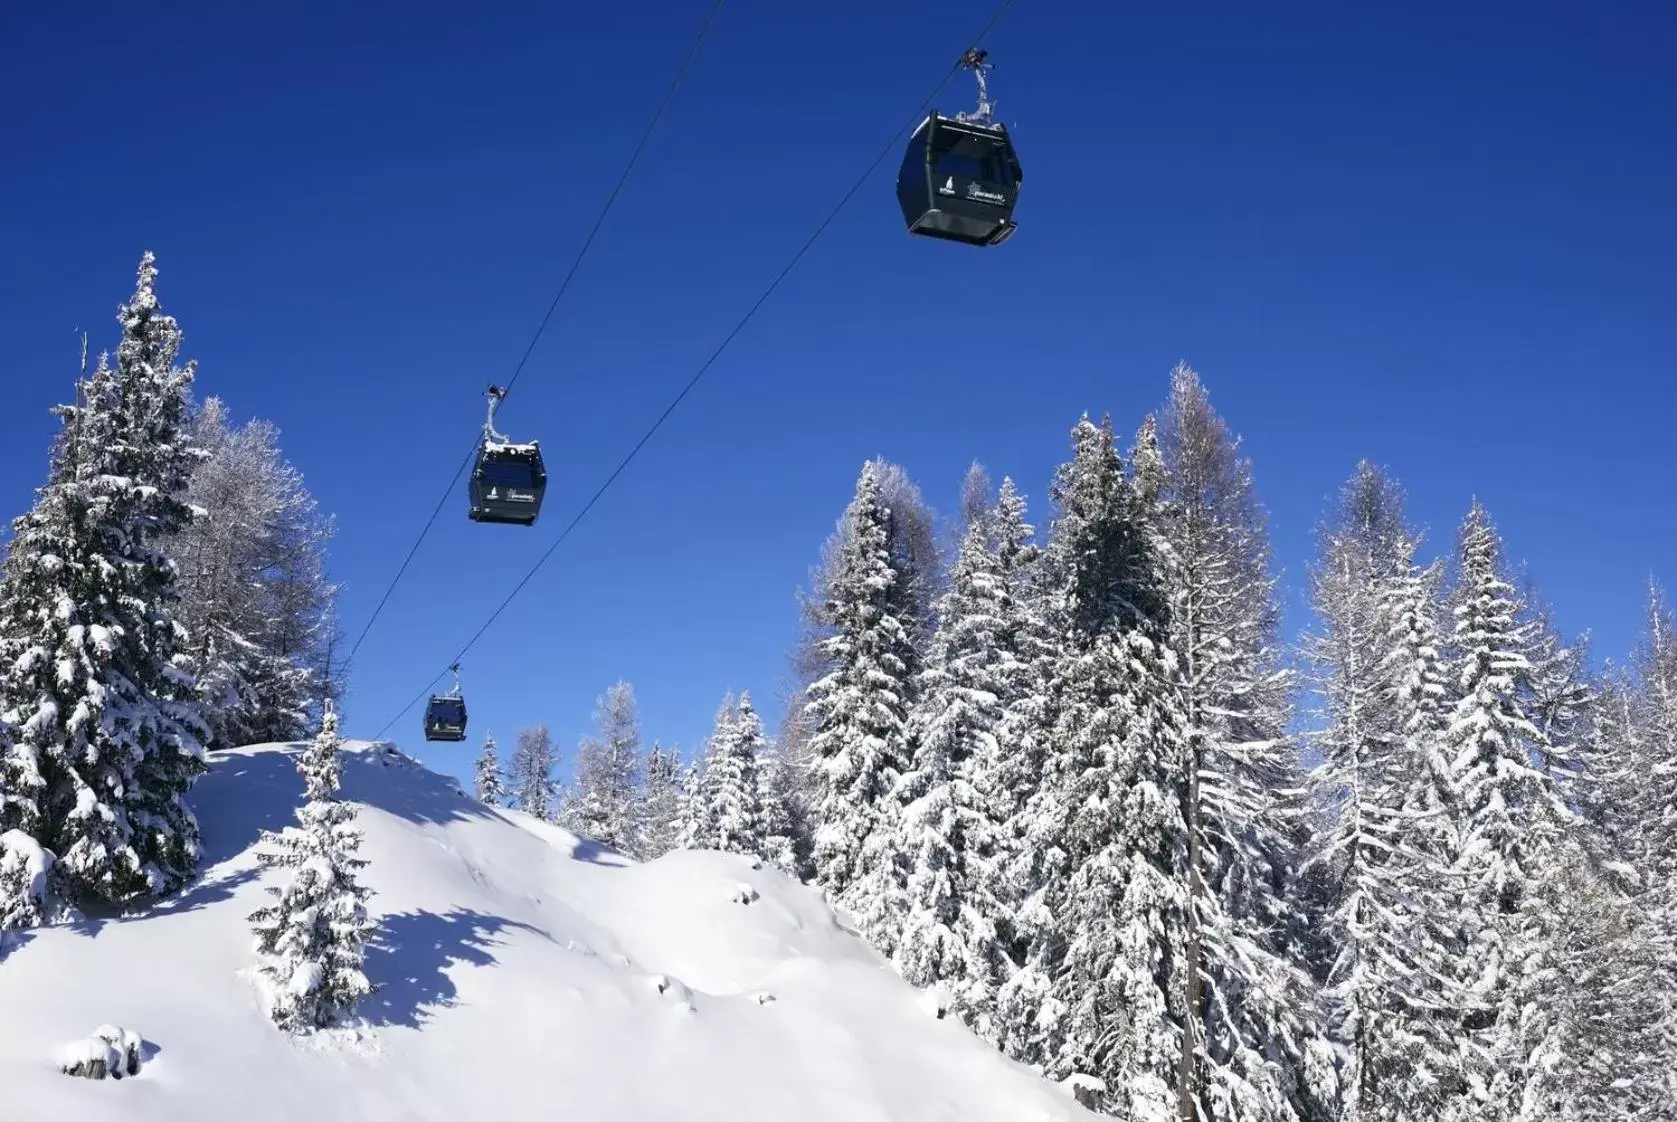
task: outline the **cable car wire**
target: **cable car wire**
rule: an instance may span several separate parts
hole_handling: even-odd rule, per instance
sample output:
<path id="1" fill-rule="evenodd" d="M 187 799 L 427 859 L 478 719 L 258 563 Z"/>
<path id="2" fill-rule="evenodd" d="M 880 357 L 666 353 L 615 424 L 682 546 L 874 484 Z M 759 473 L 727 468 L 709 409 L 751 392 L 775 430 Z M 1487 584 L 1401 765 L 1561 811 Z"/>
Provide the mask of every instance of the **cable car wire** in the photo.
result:
<path id="1" fill-rule="evenodd" d="M 923 118 L 950 79 L 961 69 L 965 54 L 944 75 L 920 105 L 910 122 L 899 128 L 739 320 L 550 545 L 450 661 L 457 665 L 571 534 L 742 331 L 884 161 L 895 152 L 904 134 Z M 371 738 L 378 741 L 419 702 L 427 697 L 437 681 L 449 670 L 445 667 Z M 968 54 L 980 44 L 1015 1 L 1003 0 L 970 44 Z"/>
<path id="2" fill-rule="evenodd" d="M 547 327 L 640 158 L 654 131 L 703 45 L 722 7 L 723 0 L 715 0 L 704 22 L 649 120 L 624 167 L 509 379 L 501 389 L 503 399 L 522 374 Z M 351 648 L 345 661 L 352 660 L 374 625 L 456 488 L 462 475 L 476 458 L 477 444 L 475 439 L 472 449 L 462 461 Z"/>

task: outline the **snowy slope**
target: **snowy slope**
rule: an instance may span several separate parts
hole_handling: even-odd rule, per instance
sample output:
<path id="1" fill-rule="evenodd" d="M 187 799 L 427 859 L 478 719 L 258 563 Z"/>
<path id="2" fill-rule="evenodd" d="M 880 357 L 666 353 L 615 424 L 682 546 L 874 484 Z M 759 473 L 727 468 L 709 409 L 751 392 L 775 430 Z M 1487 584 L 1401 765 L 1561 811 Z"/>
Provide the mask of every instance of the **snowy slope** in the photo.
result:
<path id="1" fill-rule="evenodd" d="M 193 793 L 207 844 L 204 878 L 177 900 L 145 916 L 41 930 L 15 940 L 0 967 L 0 1116 L 61 1122 L 263 1120 L 474 1120 L 546 1116 L 589 1122 L 884 1122 L 1066 1122 L 1093 1118 L 1061 1091 L 993 1052 L 959 1025 L 927 1015 L 919 994 L 895 975 L 806 888 L 730 854 L 679 852 L 640 866 L 520 814 L 487 809 L 403 755 L 352 741 L 344 759 L 344 796 L 362 803 L 364 875 L 385 934 L 367 972 L 386 987 L 363 1008 L 371 1025 L 357 1037 L 295 1043 L 270 1027 L 255 1001 L 246 915 L 267 898 L 252 849 L 261 829 L 288 825 L 303 790 L 288 746 L 257 746 L 221 757 Z M 108 1021 L 140 1031 L 150 1058 L 139 1076 L 119 1082 L 68 1079 L 53 1066 L 59 1047 Z M 748 905 L 733 899 L 741 883 L 758 894 Z"/>

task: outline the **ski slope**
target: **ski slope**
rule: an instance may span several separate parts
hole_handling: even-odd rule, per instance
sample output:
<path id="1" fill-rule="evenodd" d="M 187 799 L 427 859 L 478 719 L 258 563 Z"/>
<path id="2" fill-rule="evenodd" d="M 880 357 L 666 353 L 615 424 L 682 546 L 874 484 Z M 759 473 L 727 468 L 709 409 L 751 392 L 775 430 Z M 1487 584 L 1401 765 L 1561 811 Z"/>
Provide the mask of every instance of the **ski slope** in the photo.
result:
<path id="1" fill-rule="evenodd" d="M 344 753 L 343 796 L 361 803 L 363 874 L 383 930 L 367 971 L 384 988 L 363 1006 L 363 1028 L 298 1042 L 270 1027 L 256 999 L 247 915 L 267 898 L 253 848 L 262 829 L 287 826 L 303 792 L 289 745 L 256 746 L 220 756 L 192 793 L 206 846 L 203 879 L 165 906 L 132 918 L 87 921 L 13 936 L 0 963 L 0 1078 L 6 1118 L 128 1122 L 486 1120 L 545 1116 L 591 1122 L 1063 1122 L 1093 1118 L 1063 1091 L 994 1052 L 957 1023 L 927 1014 L 925 996 L 905 983 L 807 888 L 736 855 L 683 851 L 640 865 L 519 813 L 489 809 L 394 749 L 350 741 Z M 57 1072 L 59 1050 L 107 1022 L 140 1032 L 147 1061 L 138 1076 L 117 1081 L 73 1079 Z"/>

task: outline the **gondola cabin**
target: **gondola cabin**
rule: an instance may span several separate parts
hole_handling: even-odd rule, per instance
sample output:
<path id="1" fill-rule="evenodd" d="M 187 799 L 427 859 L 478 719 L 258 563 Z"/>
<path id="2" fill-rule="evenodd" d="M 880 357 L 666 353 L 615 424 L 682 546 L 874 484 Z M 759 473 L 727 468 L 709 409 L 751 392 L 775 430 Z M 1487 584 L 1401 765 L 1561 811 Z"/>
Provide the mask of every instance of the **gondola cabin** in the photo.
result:
<path id="1" fill-rule="evenodd" d="M 1013 145 L 1004 125 L 957 121 L 932 112 L 913 134 L 907 148 L 897 182 L 898 197 L 909 233 L 980 246 L 997 245 L 1011 237 L 1017 227 L 1012 217 L 1024 176 Z"/>
<path id="2" fill-rule="evenodd" d="M 486 443 L 480 447 L 469 482 L 469 518 L 479 522 L 531 526 L 537 521 L 545 491 L 546 473 L 538 444 Z"/>
<path id="3" fill-rule="evenodd" d="M 424 716 L 424 732 L 426 741 L 464 741 L 466 734 L 467 714 L 463 697 L 455 695 L 437 695 L 430 698 Z"/>

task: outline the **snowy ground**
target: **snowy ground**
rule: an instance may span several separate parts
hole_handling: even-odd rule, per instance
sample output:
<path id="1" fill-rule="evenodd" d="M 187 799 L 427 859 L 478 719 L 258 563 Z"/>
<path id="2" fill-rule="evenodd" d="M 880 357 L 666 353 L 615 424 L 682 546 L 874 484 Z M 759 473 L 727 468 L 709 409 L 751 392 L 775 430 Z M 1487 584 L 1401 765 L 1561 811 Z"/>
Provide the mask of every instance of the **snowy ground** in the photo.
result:
<path id="1" fill-rule="evenodd" d="M 368 973 L 385 987 L 364 1009 L 369 1025 L 356 1037 L 296 1044 L 270 1027 L 255 1001 L 246 915 L 267 898 L 252 850 L 261 829 L 288 825 L 302 790 L 288 746 L 259 746 L 224 756 L 193 792 L 206 840 L 205 876 L 180 898 L 148 914 L 14 936 L 0 964 L 0 1117 L 61 1122 L 261 1120 L 468 1120 L 545 1115 L 584 1122 L 1067 1122 L 1093 1118 L 1061 1091 L 993 1052 L 956 1023 L 929 1017 L 918 994 L 845 928 L 811 890 L 729 854 L 680 853 L 640 866 L 517 813 L 489 810 L 407 758 L 352 741 L 344 762 L 344 796 L 363 803 L 365 874 L 384 933 Z M 139 1076 L 118 1082 L 70 1079 L 55 1069 L 60 1048 L 108 1022 L 142 1033 L 147 1060 Z M 742 884 L 757 894 L 749 904 L 735 902 Z"/>

